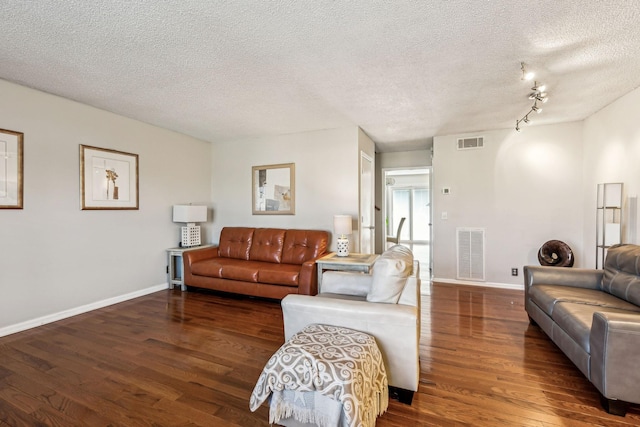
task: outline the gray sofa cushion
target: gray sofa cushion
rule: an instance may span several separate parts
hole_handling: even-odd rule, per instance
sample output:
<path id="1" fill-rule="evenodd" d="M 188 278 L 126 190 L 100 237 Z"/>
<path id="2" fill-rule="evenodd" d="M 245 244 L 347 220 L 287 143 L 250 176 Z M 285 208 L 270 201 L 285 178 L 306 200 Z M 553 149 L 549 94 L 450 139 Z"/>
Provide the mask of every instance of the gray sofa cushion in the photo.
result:
<path id="1" fill-rule="evenodd" d="M 606 292 L 640 306 L 640 247 L 636 245 L 623 244 L 610 247 L 608 251 L 604 267 L 603 288 Z"/>
<path id="2" fill-rule="evenodd" d="M 640 312 L 640 307 L 634 305 L 614 296 L 598 290 L 566 286 L 546 285 L 534 285 L 528 290 L 529 298 L 549 316 L 553 316 L 554 306 L 562 302 L 569 302 L 605 308 L 620 309 Z"/>
<path id="3" fill-rule="evenodd" d="M 590 336 L 594 312 L 619 313 L 630 313 L 630 311 L 620 308 L 605 307 L 580 303 L 566 302 L 558 302 L 555 306 L 552 317 L 559 327 L 567 333 L 586 353 L 590 353 Z M 636 313 L 638 308 L 630 304 L 625 303 L 635 308 Z"/>

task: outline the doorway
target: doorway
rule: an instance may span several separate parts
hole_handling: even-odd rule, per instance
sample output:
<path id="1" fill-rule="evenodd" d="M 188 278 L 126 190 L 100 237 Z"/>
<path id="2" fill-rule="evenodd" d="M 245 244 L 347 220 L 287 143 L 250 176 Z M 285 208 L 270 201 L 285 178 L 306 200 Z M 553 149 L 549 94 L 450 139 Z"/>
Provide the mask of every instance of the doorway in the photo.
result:
<path id="1" fill-rule="evenodd" d="M 432 229 L 431 214 L 431 168 L 422 168 L 418 169 L 395 169 L 383 171 L 385 187 L 384 207 L 386 236 L 395 236 L 402 218 L 405 218 L 400 235 L 399 243 L 411 249 L 414 254 L 414 258 L 420 262 L 421 279 L 426 280 L 431 280 L 431 261 L 432 257 L 431 244 Z"/>

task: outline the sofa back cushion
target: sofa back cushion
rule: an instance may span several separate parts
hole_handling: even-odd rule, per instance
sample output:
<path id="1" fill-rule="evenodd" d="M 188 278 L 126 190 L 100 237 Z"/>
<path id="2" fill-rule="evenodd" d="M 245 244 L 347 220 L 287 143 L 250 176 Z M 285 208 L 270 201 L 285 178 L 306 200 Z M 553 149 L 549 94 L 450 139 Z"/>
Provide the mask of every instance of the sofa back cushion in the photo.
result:
<path id="1" fill-rule="evenodd" d="M 238 227 L 225 227 L 221 230 L 219 246 L 219 256 L 221 257 L 248 260 L 254 231 L 254 228 Z"/>
<path id="2" fill-rule="evenodd" d="M 257 228 L 254 232 L 248 258 L 253 261 L 259 261 L 275 263 L 281 263 L 282 255 L 285 233 L 285 229 L 263 228 Z"/>
<path id="3" fill-rule="evenodd" d="M 315 259 L 326 252 L 328 245 L 328 232 L 317 230 L 298 230 L 290 229 L 286 230 L 282 254 L 282 263 L 291 264 L 296 264 L 300 265 L 307 261 Z"/>
<path id="4" fill-rule="evenodd" d="M 636 305 L 640 305 L 640 246 L 629 244 L 614 245 L 608 249 L 604 267 L 604 272 L 602 284 L 603 290 L 617 297 Z"/>
<path id="5" fill-rule="evenodd" d="M 407 248 L 400 245 L 394 245 L 377 258 L 373 266 L 371 288 L 366 298 L 368 302 L 390 303 L 395 305 L 398 301 L 413 267 L 413 253 Z"/>

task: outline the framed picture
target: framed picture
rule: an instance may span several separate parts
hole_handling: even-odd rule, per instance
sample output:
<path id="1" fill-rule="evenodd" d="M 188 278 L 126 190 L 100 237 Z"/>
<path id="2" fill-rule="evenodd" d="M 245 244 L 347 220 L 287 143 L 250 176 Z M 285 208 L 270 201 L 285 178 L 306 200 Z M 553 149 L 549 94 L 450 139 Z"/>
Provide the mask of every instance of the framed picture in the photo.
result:
<path id="1" fill-rule="evenodd" d="M 252 198 L 253 214 L 268 215 L 291 215 L 295 214 L 295 163 L 288 163 L 282 164 L 259 166 L 252 167 Z"/>
<path id="2" fill-rule="evenodd" d="M 0 208 L 7 209 L 23 209 L 23 133 L 8 130 L 0 129 Z"/>
<path id="3" fill-rule="evenodd" d="M 94 147 L 84 145 L 80 145 L 80 176 L 81 184 L 80 193 L 82 210 L 94 210 L 123 209 L 135 210 L 139 209 L 138 180 L 138 155 L 113 150 Z"/>

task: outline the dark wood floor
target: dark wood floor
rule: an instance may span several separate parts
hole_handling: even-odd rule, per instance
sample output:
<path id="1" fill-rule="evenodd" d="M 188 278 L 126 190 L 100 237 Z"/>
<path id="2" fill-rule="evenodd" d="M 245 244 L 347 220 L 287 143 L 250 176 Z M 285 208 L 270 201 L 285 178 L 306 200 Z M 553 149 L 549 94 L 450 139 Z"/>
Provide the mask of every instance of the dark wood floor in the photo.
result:
<path id="1" fill-rule="evenodd" d="M 278 302 L 175 290 L 168 290 L 0 339 L 0 426 L 268 426 L 268 409 L 264 407 L 251 414 L 247 401 L 267 358 L 283 343 L 282 317 Z M 529 326 L 520 291 L 434 284 L 430 295 L 423 297 L 421 356 L 421 385 L 411 407 L 392 400 L 388 411 L 378 419 L 377 426 L 640 426 L 640 409 L 632 406 L 624 419 L 602 411 L 596 390 L 537 327 Z"/>

